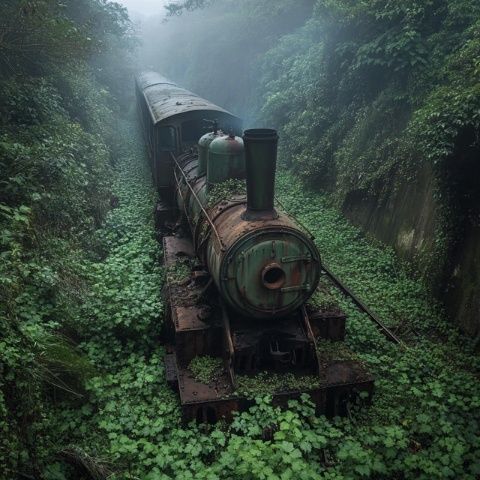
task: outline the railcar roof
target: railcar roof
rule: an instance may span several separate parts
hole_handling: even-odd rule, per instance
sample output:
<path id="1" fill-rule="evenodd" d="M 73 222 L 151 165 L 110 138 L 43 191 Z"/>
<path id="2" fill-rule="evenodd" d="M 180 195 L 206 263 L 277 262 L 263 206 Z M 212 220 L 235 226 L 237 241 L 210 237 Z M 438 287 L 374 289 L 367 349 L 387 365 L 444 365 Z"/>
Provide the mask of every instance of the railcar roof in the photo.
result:
<path id="1" fill-rule="evenodd" d="M 149 71 L 145 71 L 140 73 L 136 79 L 139 89 L 143 90 L 148 87 L 161 84 L 168 85 L 176 85 L 174 82 L 161 75 L 156 72 Z"/>
<path id="2" fill-rule="evenodd" d="M 143 93 L 151 114 L 154 125 L 170 117 L 195 111 L 213 111 L 222 113 L 236 119 L 238 118 L 226 110 L 208 101 L 189 91 L 179 87 L 173 82 L 155 72 L 142 72 L 136 79 L 138 87 Z"/>

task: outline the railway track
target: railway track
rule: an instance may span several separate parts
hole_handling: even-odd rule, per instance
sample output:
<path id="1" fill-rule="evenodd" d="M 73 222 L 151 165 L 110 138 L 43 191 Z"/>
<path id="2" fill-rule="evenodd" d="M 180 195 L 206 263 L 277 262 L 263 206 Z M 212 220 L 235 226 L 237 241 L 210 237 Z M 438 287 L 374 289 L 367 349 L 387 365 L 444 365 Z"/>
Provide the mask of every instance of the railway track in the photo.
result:
<path id="1" fill-rule="evenodd" d="M 389 340 L 405 348 L 407 348 L 404 342 L 387 327 L 380 319 L 377 314 L 370 309 L 358 296 L 335 275 L 327 265 L 323 261 L 322 266 L 322 270 L 325 274 L 342 293 L 353 301 L 357 308 L 367 315 L 381 333 Z"/>

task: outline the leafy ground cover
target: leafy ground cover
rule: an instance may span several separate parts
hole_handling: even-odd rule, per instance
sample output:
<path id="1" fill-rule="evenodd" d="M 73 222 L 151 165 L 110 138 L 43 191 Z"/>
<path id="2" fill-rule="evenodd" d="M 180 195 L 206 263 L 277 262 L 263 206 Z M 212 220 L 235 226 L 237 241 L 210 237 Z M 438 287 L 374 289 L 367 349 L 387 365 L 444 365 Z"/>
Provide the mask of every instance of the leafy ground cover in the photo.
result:
<path id="1" fill-rule="evenodd" d="M 154 236 L 152 216 L 153 192 L 141 142 L 136 137 L 133 125 L 125 125 L 122 137 L 127 140 L 120 153 L 113 189 L 118 198 L 118 207 L 111 211 L 98 235 L 104 254 L 87 267 L 94 288 L 82 311 L 84 337 L 80 346 L 94 369 L 86 383 L 84 398 L 73 401 L 70 397 L 56 403 L 49 414 L 51 433 L 50 440 L 63 455 L 47 467 L 44 477 L 54 479 L 72 478 L 71 468 L 63 458 L 74 458 L 88 469 L 110 474 L 112 479 L 248 479 L 457 478 L 474 479 L 480 472 L 479 420 L 480 390 L 478 379 L 479 363 L 466 341 L 443 325 L 442 313 L 426 296 L 424 287 L 396 259 L 392 251 L 365 239 L 330 206 L 326 198 L 306 190 L 289 173 L 279 175 L 278 194 L 281 200 L 314 234 L 325 260 L 393 327 L 403 334 L 409 348 L 403 349 L 389 342 L 346 300 L 332 291 L 349 315 L 348 342 L 377 377 L 376 390 L 373 405 L 365 410 L 352 406 L 350 418 L 329 420 L 315 415 L 308 397 L 291 402 L 289 410 L 282 411 L 271 406 L 268 396 L 257 398 L 257 404 L 250 411 L 237 415 L 232 425 L 181 426 L 177 397 L 166 385 L 163 363 L 164 350 L 159 336 L 163 311 L 161 288 L 165 272 L 159 267 L 159 247 Z"/>
<path id="2" fill-rule="evenodd" d="M 330 207 L 327 197 L 308 191 L 288 173 L 279 177 L 279 196 L 292 214 L 296 215 L 314 235 L 325 262 L 378 313 L 387 324 L 395 329 L 406 342 L 407 348 L 400 348 L 382 337 L 364 315 L 357 311 L 349 301 L 337 294 L 343 308 L 348 315 L 348 343 L 369 366 L 376 379 L 376 393 L 372 407 L 354 415 L 353 419 L 341 421 L 344 436 L 337 451 L 338 471 L 349 477 L 377 475 L 381 477 L 414 478 L 473 478 L 479 471 L 479 417 L 477 411 L 480 399 L 479 372 L 479 359 L 473 353 L 471 343 L 446 325 L 442 310 L 428 297 L 426 286 L 414 276 L 408 265 L 400 263 L 391 249 L 364 237 L 359 230 L 348 224 L 335 209 Z"/>
<path id="3" fill-rule="evenodd" d="M 95 374 L 94 368 L 75 346 L 84 334 L 81 329 L 82 307 L 89 289 L 89 261 L 100 253 L 93 238 L 111 206 L 110 182 L 116 149 L 115 119 L 121 110 L 130 105 L 131 52 L 134 44 L 133 32 L 126 10 L 119 5 L 101 0 L 6 0 L 0 4 L 0 479 L 41 478 L 45 465 L 58 451 L 51 435 L 49 411 L 51 405 L 68 398 L 80 405 L 79 399 L 85 380 Z"/>

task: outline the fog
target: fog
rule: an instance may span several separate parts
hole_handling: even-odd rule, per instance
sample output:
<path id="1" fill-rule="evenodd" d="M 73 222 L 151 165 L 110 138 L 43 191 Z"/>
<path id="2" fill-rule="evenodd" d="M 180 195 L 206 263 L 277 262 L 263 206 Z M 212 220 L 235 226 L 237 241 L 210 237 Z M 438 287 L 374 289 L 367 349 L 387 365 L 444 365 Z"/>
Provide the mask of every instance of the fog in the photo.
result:
<path id="1" fill-rule="evenodd" d="M 165 0 L 117 0 L 117 2 L 127 8 L 131 17 L 134 21 L 138 18 L 145 18 L 150 17 L 156 15 L 164 15 L 165 11 L 164 5 L 169 2 Z"/>
<path id="2" fill-rule="evenodd" d="M 279 37 L 294 30 L 305 22 L 312 9 L 312 0 L 301 0 L 294 2 L 244 0 L 240 2 L 233 0 L 216 1 L 212 6 L 191 12 L 187 11 L 179 16 L 165 18 L 165 10 L 152 8 L 152 2 L 145 0 L 144 13 L 153 9 L 151 14 L 145 16 L 136 24 L 142 43 L 139 53 L 139 61 L 141 68 L 155 70 L 183 86 L 229 110 L 244 119 L 246 125 L 253 125 L 257 120 L 260 103 L 257 96 L 258 86 L 262 68 L 261 57 L 275 44 Z M 137 7 L 137 2 L 123 0 L 132 10 Z"/>

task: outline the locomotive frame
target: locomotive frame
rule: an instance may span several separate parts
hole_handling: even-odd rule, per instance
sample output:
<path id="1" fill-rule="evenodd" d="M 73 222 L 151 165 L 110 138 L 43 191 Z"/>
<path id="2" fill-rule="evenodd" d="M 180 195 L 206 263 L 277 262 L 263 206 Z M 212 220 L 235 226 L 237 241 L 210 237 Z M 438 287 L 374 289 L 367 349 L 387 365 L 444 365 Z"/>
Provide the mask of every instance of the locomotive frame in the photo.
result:
<path id="1" fill-rule="evenodd" d="M 257 375 L 261 372 L 280 377 L 289 375 L 312 378 L 311 387 L 282 386 L 271 392 L 274 404 L 285 406 L 289 400 L 308 392 L 318 412 L 332 416 L 345 414 L 351 401 L 358 400 L 360 392 L 365 392 L 363 402 L 369 402 L 373 393 L 374 380 L 359 360 L 330 358 L 322 352 L 318 340 L 344 342 L 346 316 L 338 310 L 314 309 L 306 301 L 317 288 L 322 266 L 318 253 L 309 234 L 274 202 L 274 184 L 276 153 L 276 132 L 265 129 L 246 130 L 243 140 L 235 135 L 241 132 L 241 120 L 227 111 L 178 86 L 154 72 L 144 72 L 136 78 L 137 109 L 149 156 L 153 179 L 160 196 L 155 212 L 156 226 L 162 235 L 165 268 L 174 270 L 179 264 L 190 270 L 184 283 L 169 279 L 165 289 L 167 308 L 165 327 L 168 354 L 165 359 L 167 380 L 179 393 L 183 420 L 212 423 L 220 419 L 230 420 L 234 411 L 244 410 L 253 403 L 253 399 L 239 388 L 240 379 Z M 212 204 L 208 202 L 210 190 L 225 180 L 246 178 L 247 195 L 235 193 Z M 191 363 L 202 355 L 220 359 L 224 366 L 210 379 L 198 379 L 192 371 Z M 213 131 L 204 136 L 205 121 L 214 124 Z M 217 130 L 216 121 L 229 131 L 229 136 Z"/>

